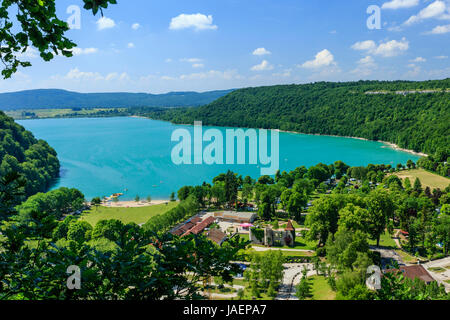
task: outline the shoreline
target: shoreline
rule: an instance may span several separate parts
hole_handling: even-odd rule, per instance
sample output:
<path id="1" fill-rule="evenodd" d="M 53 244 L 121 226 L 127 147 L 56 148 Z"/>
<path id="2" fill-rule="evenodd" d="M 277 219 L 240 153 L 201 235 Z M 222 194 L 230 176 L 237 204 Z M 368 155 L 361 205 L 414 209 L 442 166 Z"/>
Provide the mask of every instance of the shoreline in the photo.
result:
<path id="1" fill-rule="evenodd" d="M 419 156 L 427 157 L 428 155 L 424 153 L 420 152 L 417 152 L 413 150 L 401 148 L 397 144 L 390 142 L 379 140 L 371 140 L 366 138 L 349 136 L 330 135 L 324 134 L 318 134 L 302 133 L 291 131 L 287 131 L 278 129 L 274 129 L 272 130 L 277 130 L 280 132 L 298 134 L 310 135 L 319 136 L 326 136 L 330 137 L 347 138 L 361 140 L 366 141 L 379 142 L 386 145 L 387 146 L 383 146 L 383 148 L 390 148 L 395 150 L 404 152 L 412 154 Z"/>
<path id="2" fill-rule="evenodd" d="M 164 204 L 171 202 L 170 200 L 152 200 L 149 204 L 149 202 L 144 200 L 142 201 L 137 202 L 132 200 L 126 200 L 122 201 L 116 201 L 118 202 L 110 201 L 102 202 L 101 206 L 103 207 L 112 208 L 130 208 L 147 207 Z"/>
<path id="3" fill-rule="evenodd" d="M 327 134 L 301 133 L 303 132 L 290 131 L 278 129 L 264 129 L 267 130 L 275 130 L 279 132 L 297 134 L 309 135 L 314 136 L 320 136 L 331 137 L 344 138 L 355 139 L 365 141 L 379 142 L 385 145 L 381 148 L 390 148 L 394 150 L 409 153 L 417 156 L 426 157 L 429 155 L 424 153 L 412 150 L 399 147 L 397 144 L 390 142 L 378 140 L 371 140 L 366 138 L 349 136 L 343 136 Z M 129 116 L 135 118 L 142 118 L 151 120 L 156 121 L 161 121 L 168 122 L 174 125 L 194 126 L 191 124 L 176 124 L 170 121 L 155 119 L 143 116 Z M 236 128 L 247 129 L 264 130 L 261 128 L 237 127 Z M 229 128 L 233 127 L 221 126 L 216 126 L 214 127 Z M 209 125 L 205 127 L 212 127 Z"/>

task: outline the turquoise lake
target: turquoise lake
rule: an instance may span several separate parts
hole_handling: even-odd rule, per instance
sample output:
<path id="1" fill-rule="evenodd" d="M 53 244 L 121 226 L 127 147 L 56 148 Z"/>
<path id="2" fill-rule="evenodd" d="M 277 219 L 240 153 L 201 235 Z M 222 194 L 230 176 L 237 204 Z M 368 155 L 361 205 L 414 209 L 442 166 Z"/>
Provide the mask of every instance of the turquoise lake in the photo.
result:
<path id="1" fill-rule="evenodd" d="M 44 139 L 57 151 L 61 164 L 61 177 L 54 188 L 63 187 L 77 188 L 83 192 L 88 200 L 96 196 L 108 196 L 114 193 L 124 192 L 123 200 L 132 200 L 138 194 L 142 199 L 151 194 L 152 199 L 168 199 L 172 190 L 176 193 L 179 188 L 186 185 L 199 185 L 205 181 L 211 183 L 212 178 L 230 169 L 244 176 L 249 175 L 255 178 L 260 177 L 260 167 L 256 165 L 175 165 L 171 159 L 172 148 L 178 143 L 171 141 L 172 131 L 181 128 L 189 130 L 193 134 L 193 126 L 175 125 L 165 122 L 139 118 L 121 117 L 116 118 L 45 119 L 17 121 L 29 130 L 39 139 Z M 416 155 L 392 149 L 382 143 L 349 138 L 288 133 L 279 133 L 279 152 L 280 170 L 291 170 L 302 165 L 309 167 L 320 162 L 328 164 L 340 159 L 351 166 L 385 163 L 394 166 L 400 163 L 405 164 L 409 158 L 415 162 L 420 158 Z M 225 128 L 216 128 L 225 136 Z M 202 127 L 205 130 L 212 127 Z M 210 143 L 204 142 L 204 147 Z"/>

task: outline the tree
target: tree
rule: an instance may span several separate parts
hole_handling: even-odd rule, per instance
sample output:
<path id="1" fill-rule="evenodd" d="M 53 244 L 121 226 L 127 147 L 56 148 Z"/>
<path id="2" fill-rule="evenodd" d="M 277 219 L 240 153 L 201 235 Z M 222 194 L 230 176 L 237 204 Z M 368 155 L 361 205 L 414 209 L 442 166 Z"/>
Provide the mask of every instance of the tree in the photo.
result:
<path id="1" fill-rule="evenodd" d="M 261 176 L 258 180 L 258 183 L 261 184 L 267 185 L 270 184 L 270 185 L 275 183 L 274 179 L 271 177 L 267 175 L 265 175 Z"/>
<path id="2" fill-rule="evenodd" d="M 300 300 L 305 300 L 312 297 L 311 289 L 311 285 L 305 273 L 304 273 L 301 279 L 299 284 L 296 287 L 296 291 L 295 293 L 296 297 Z"/>
<path id="3" fill-rule="evenodd" d="M 253 253 L 250 258 L 250 266 L 245 270 L 244 275 L 245 280 L 250 288 L 251 292 L 254 297 L 259 297 L 262 290 L 267 290 L 268 295 L 273 295 L 277 292 L 275 290 L 279 285 L 283 278 L 284 266 L 283 268 L 284 259 L 280 250 L 276 251 L 273 250 L 262 253 Z"/>
<path id="4" fill-rule="evenodd" d="M 270 192 L 266 191 L 262 193 L 260 203 L 258 207 L 258 214 L 261 219 L 266 220 L 270 220 L 275 213 L 273 209 L 273 200 L 270 194 Z"/>
<path id="5" fill-rule="evenodd" d="M 443 213 L 435 220 L 434 227 L 434 233 L 436 237 L 436 241 L 437 239 L 442 245 L 444 254 L 447 255 L 449 251 L 450 241 L 450 214 Z M 435 243 L 432 244 L 435 245 Z"/>
<path id="6" fill-rule="evenodd" d="M 369 214 L 368 219 L 368 232 L 372 238 L 377 240 L 377 246 L 379 246 L 380 238 L 382 234 L 384 234 L 389 219 L 393 218 L 394 212 L 396 208 L 394 203 L 388 191 L 377 189 L 369 194 L 366 200 L 366 206 Z"/>
<path id="7" fill-rule="evenodd" d="M 18 68 L 31 66 L 30 61 L 23 61 L 19 60 L 24 52 L 31 46 L 37 48 L 43 61 L 50 61 L 54 56 L 59 54 L 68 57 L 73 55 L 72 49 L 77 45 L 70 40 L 64 34 L 70 29 L 67 23 L 59 19 L 56 15 L 55 0 L 41 1 L 26 1 L 12 0 L 10 1 L 2 1 L 0 9 L 1 23 L 0 34 L 1 32 L 2 45 L 0 49 L 0 58 L 4 65 L 2 72 L 4 78 L 10 78 L 13 73 L 17 72 Z M 116 0 L 84 0 L 84 9 L 91 10 L 95 16 L 99 9 L 102 13 L 102 8 L 107 8 L 109 4 L 116 4 Z M 16 17 L 13 19 L 8 15 L 12 12 L 17 12 Z"/>
<path id="8" fill-rule="evenodd" d="M 290 197 L 287 205 L 286 208 L 288 212 L 290 217 L 293 217 L 294 221 L 295 220 L 300 222 L 302 209 L 307 205 L 308 199 L 306 195 L 305 194 L 301 194 L 297 192 L 294 192 Z"/>
<path id="9" fill-rule="evenodd" d="M 414 184 L 413 188 L 415 192 L 420 193 L 422 192 L 422 186 L 421 182 L 419 178 L 416 178 Z"/>
<path id="10" fill-rule="evenodd" d="M 175 194 L 173 191 L 170 195 L 170 200 L 171 202 L 175 201 Z"/>
<path id="11" fill-rule="evenodd" d="M 362 259 L 358 254 L 368 254 L 369 248 L 367 241 L 367 235 L 359 230 L 355 232 L 351 232 L 344 227 L 340 227 L 334 236 L 330 235 L 326 244 L 326 252 L 328 261 L 339 270 L 349 270 L 353 271 L 355 268 L 355 263 L 358 259 Z"/>
<path id="12" fill-rule="evenodd" d="M 345 206 L 347 202 L 345 196 L 340 194 L 333 194 L 331 195 L 323 195 L 317 200 L 314 203 L 306 217 L 305 224 L 310 229 L 307 234 L 307 237 L 312 240 L 319 240 L 319 245 L 325 244 L 330 234 L 334 234 L 338 228 L 339 211 Z"/>
<path id="13" fill-rule="evenodd" d="M 91 200 L 91 205 L 95 207 L 97 211 L 98 206 L 100 206 L 101 202 L 102 202 L 100 198 L 101 197 L 96 197 Z"/>
<path id="14" fill-rule="evenodd" d="M 407 163 L 407 168 L 409 169 L 413 169 L 415 168 L 415 164 L 412 160 L 408 160 Z"/>
<path id="15" fill-rule="evenodd" d="M 68 227 L 67 238 L 68 240 L 72 240 L 75 241 L 80 244 L 90 240 L 92 231 L 92 227 L 88 222 L 84 221 L 75 221 L 77 222 L 70 223 Z"/>
<path id="16" fill-rule="evenodd" d="M 191 186 L 184 186 L 178 190 L 178 199 L 181 201 L 185 200 L 193 191 L 193 187 Z"/>
<path id="17" fill-rule="evenodd" d="M 364 232 L 368 232 L 370 215 L 368 210 L 362 208 L 358 206 L 356 206 L 352 203 L 348 203 L 344 208 L 339 211 L 339 217 L 338 225 L 352 231 L 353 232 L 358 230 Z"/>
<path id="18" fill-rule="evenodd" d="M 139 202 L 140 200 L 140 199 L 139 195 L 136 195 L 135 200 L 135 202 Z"/>
<path id="19" fill-rule="evenodd" d="M 411 183 L 409 177 L 406 177 L 404 181 L 403 180 L 404 186 L 404 188 L 407 190 L 411 189 L 412 185 L 411 187 Z"/>
<path id="20" fill-rule="evenodd" d="M 24 188 L 26 184 L 25 180 L 19 173 L 15 172 L 11 172 L 0 178 L 0 221 L 9 216 L 15 213 L 14 205 L 18 202 L 16 200 L 24 195 Z"/>
<path id="21" fill-rule="evenodd" d="M 148 195 L 146 199 L 148 203 L 151 203 L 152 199 L 151 195 Z"/>

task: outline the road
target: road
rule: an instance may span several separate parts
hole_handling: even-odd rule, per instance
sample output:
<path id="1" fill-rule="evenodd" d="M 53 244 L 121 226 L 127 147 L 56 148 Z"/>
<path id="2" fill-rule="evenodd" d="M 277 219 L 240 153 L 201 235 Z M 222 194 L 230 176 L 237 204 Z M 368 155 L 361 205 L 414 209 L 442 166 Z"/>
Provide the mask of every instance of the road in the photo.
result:
<path id="1" fill-rule="evenodd" d="M 317 273 L 313 268 L 313 264 L 303 263 L 298 263 L 296 264 L 284 264 L 285 269 L 283 279 L 279 289 L 278 294 L 275 300 L 299 300 L 295 295 L 295 287 L 300 281 L 302 276 L 302 272 L 304 267 L 308 268 L 307 277 L 315 276 Z"/>
<path id="2" fill-rule="evenodd" d="M 450 281 L 450 257 L 449 257 L 442 259 L 428 262 L 428 263 L 423 264 L 424 267 L 430 274 L 439 284 L 443 284 L 445 287 L 447 292 L 450 292 L 450 284 L 445 281 Z M 433 271 L 429 269 L 432 268 L 441 268 L 446 270 L 442 272 Z"/>

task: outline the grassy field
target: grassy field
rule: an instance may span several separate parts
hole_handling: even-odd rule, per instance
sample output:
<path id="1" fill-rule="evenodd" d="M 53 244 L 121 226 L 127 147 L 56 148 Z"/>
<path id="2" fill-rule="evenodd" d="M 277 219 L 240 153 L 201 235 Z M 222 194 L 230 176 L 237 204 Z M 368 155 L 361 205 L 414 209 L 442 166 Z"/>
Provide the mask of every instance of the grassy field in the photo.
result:
<path id="1" fill-rule="evenodd" d="M 416 178 L 420 180 L 423 188 L 428 187 L 432 189 L 440 188 L 442 190 L 446 188 L 450 183 L 450 179 L 427 171 L 423 169 L 414 169 L 412 170 L 402 171 L 394 174 L 403 180 L 407 177 L 410 179 L 412 186 Z"/>
<path id="2" fill-rule="evenodd" d="M 83 213 L 80 219 L 88 222 L 94 227 L 98 221 L 108 219 L 116 219 L 121 221 L 126 224 L 127 223 L 134 222 L 138 224 L 141 224 L 146 222 L 153 216 L 164 213 L 178 205 L 178 202 L 169 202 L 167 205 L 165 204 L 156 205 L 144 207 L 130 208 L 121 208 L 97 207 Z"/>
<path id="3" fill-rule="evenodd" d="M 116 109 L 114 108 L 102 108 L 84 109 L 79 111 L 75 111 L 69 108 L 70 109 L 32 109 L 20 110 L 6 111 L 5 113 L 9 116 L 13 117 L 15 119 L 29 119 L 34 117 L 28 116 L 24 116 L 22 112 L 34 113 L 36 117 L 41 118 L 52 118 L 69 114 L 77 113 L 79 115 L 89 115 L 95 113 L 99 111 L 111 111 Z M 121 111 L 125 109 L 117 109 Z"/>
<path id="4" fill-rule="evenodd" d="M 381 235 L 379 245 L 385 247 L 387 247 L 395 249 L 397 248 L 395 241 L 392 238 L 389 233 L 386 232 L 385 234 Z M 376 240 L 370 240 L 368 241 L 369 245 L 376 245 Z"/>
<path id="5" fill-rule="evenodd" d="M 321 276 L 315 276 L 308 278 L 311 282 L 312 286 L 311 290 L 313 295 L 311 299 L 312 300 L 334 300 L 336 296 L 336 293 L 332 290 L 327 281 L 325 277 Z"/>

